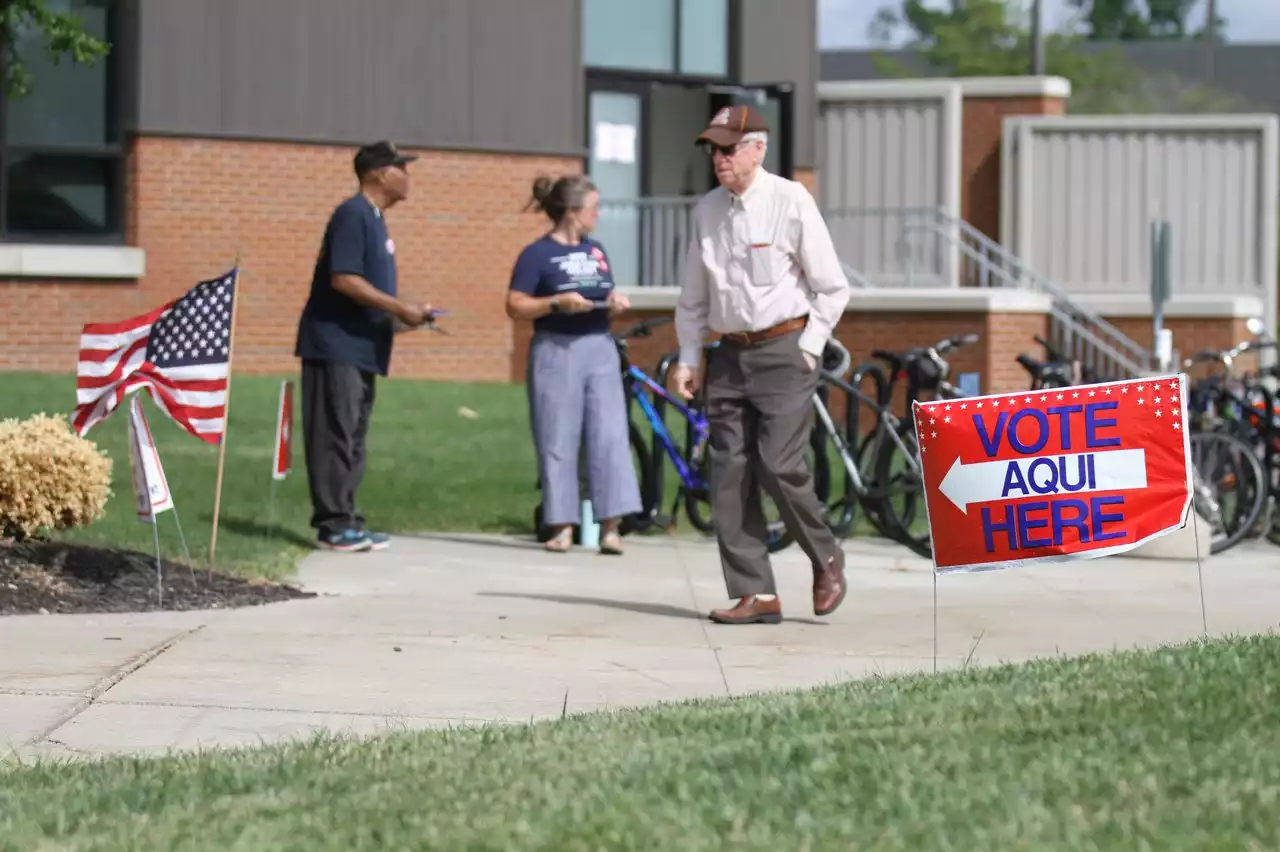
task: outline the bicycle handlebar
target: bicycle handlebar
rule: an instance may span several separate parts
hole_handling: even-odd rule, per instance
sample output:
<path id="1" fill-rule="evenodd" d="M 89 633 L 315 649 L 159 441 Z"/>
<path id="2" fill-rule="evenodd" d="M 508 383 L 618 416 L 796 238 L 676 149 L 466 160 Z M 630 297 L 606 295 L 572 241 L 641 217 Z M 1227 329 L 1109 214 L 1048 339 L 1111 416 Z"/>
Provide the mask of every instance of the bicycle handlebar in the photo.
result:
<path id="1" fill-rule="evenodd" d="M 968 333 L 945 338 L 927 347 L 913 347 L 900 353 L 877 349 L 872 352 L 873 357 L 888 362 L 896 369 L 902 366 L 904 362 L 923 355 L 937 362 L 942 354 L 958 347 L 975 343 L 981 339 L 978 333 Z"/>
<path id="2" fill-rule="evenodd" d="M 977 343 L 980 339 L 980 335 L 976 333 L 969 333 L 967 334 L 954 336 L 940 341 L 930 348 L 938 355 L 957 347 Z"/>
<path id="3" fill-rule="evenodd" d="M 641 322 L 626 329 L 621 332 L 614 335 L 615 340 L 621 341 L 632 338 L 641 337 L 647 337 L 651 335 L 652 329 L 673 322 L 673 317 L 667 316 L 658 316 Z"/>
<path id="4" fill-rule="evenodd" d="M 1184 366 L 1189 368 L 1195 364 L 1211 361 L 1216 361 L 1228 367 L 1235 358 L 1244 353 L 1276 348 L 1276 341 L 1266 338 L 1249 341 L 1245 341 L 1230 349 L 1225 350 L 1203 349 L 1184 360 Z"/>

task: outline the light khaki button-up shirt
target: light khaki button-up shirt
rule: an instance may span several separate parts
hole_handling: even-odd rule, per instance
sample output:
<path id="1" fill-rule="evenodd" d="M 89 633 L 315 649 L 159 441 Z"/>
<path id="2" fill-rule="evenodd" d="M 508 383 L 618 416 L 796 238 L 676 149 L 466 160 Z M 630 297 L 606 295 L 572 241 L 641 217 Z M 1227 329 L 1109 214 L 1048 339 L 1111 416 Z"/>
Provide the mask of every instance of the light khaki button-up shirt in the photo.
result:
<path id="1" fill-rule="evenodd" d="M 850 289 L 824 221 L 810 192 L 801 184 L 759 169 L 749 188 L 739 197 L 720 186 L 705 195 L 693 209 L 693 233 L 686 259 L 684 284 L 674 314 L 681 364 L 698 367 L 702 362 L 701 348 L 709 330 L 716 333 L 761 330 L 807 313 L 810 319 L 798 342 L 801 349 L 818 359 L 847 305 Z"/>

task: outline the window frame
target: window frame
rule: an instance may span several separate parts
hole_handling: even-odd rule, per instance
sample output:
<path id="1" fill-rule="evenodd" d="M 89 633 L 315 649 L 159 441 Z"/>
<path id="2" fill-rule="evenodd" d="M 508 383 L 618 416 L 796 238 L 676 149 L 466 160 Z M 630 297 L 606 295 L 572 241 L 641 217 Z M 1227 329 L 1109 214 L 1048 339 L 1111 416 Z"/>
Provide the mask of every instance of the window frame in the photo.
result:
<path id="1" fill-rule="evenodd" d="M 124 96 L 125 70 L 120 53 L 123 29 L 121 0 L 111 0 L 106 6 L 106 42 L 110 48 L 105 56 L 99 58 L 105 77 L 105 113 L 106 141 L 94 145 L 68 144 L 9 145 L 8 140 L 8 98 L 0 88 L 0 247 L 19 244 L 51 245 L 122 246 L 126 244 L 128 201 L 127 147 L 125 143 Z M 12 232 L 9 225 L 9 167 L 12 160 L 25 155 L 61 156 L 107 163 L 107 203 L 108 229 L 102 233 L 66 231 L 62 232 Z M 5 58 L 0 54 L 0 81 L 7 70 Z M 75 62 L 69 57 L 64 57 L 63 62 Z"/>
<path id="2" fill-rule="evenodd" d="M 673 27 L 671 35 L 674 70 L 664 70 L 593 65 L 584 61 L 582 68 L 594 76 L 615 78 L 622 82 L 627 80 L 721 85 L 738 78 L 738 41 L 735 37 L 740 15 L 739 0 L 725 0 L 725 69 L 723 74 L 713 75 L 684 73 L 681 52 L 681 37 L 683 21 L 683 0 L 670 0 L 674 6 Z M 581 0 L 579 7 L 579 51 L 585 31 L 583 20 L 586 0 Z"/>

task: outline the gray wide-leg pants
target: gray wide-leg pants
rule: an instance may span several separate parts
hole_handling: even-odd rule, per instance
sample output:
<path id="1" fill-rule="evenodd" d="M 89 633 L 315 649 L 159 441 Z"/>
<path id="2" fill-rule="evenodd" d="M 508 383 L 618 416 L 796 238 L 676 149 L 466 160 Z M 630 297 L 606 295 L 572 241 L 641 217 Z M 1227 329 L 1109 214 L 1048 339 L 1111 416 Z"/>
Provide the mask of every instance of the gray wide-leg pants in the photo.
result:
<path id="1" fill-rule="evenodd" d="M 580 449 L 585 437 L 588 487 L 594 515 L 598 520 L 624 516 L 642 511 L 639 485 L 630 449 L 629 424 L 621 375 L 621 364 L 614 342 L 608 334 L 569 335 L 539 331 L 534 334 L 529 358 L 530 414 L 543 494 L 543 522 L 550 527 L 577 523 L 582 519 L 579 470 Z"/>

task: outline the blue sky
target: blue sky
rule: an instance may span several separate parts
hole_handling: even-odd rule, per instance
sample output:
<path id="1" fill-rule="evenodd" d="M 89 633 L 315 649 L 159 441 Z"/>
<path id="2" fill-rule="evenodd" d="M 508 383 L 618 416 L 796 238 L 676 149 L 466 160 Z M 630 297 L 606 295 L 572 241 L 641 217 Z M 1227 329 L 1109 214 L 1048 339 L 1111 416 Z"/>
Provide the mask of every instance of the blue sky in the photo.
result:
<path id="1" fill-rule="evenodd" d="M 819 0 L 819 44 L 821 48 L 857 48 L 870 46 L 866 33 L 868 24 L 879 8 L 887 3 L 898 4 L 892 0 Z M 1280 42 L 1280 0 L 1218 0 L 1218 15 L 1228 21 L 1224 36 L 1232 42 Z M 1050 30 L 1065 25 L 1070 21 L 1066 0 L 1043 0 L 1045 5 L 1045 24 Z M 1191 15 L 1197 26 L 1202 22 L 1204 14 L 1203 1 Z M 941 6 L 950 0 L 932 0 L 929 5 Z M 1028 5 L 1030 0 L 1020 0 Z"/>

